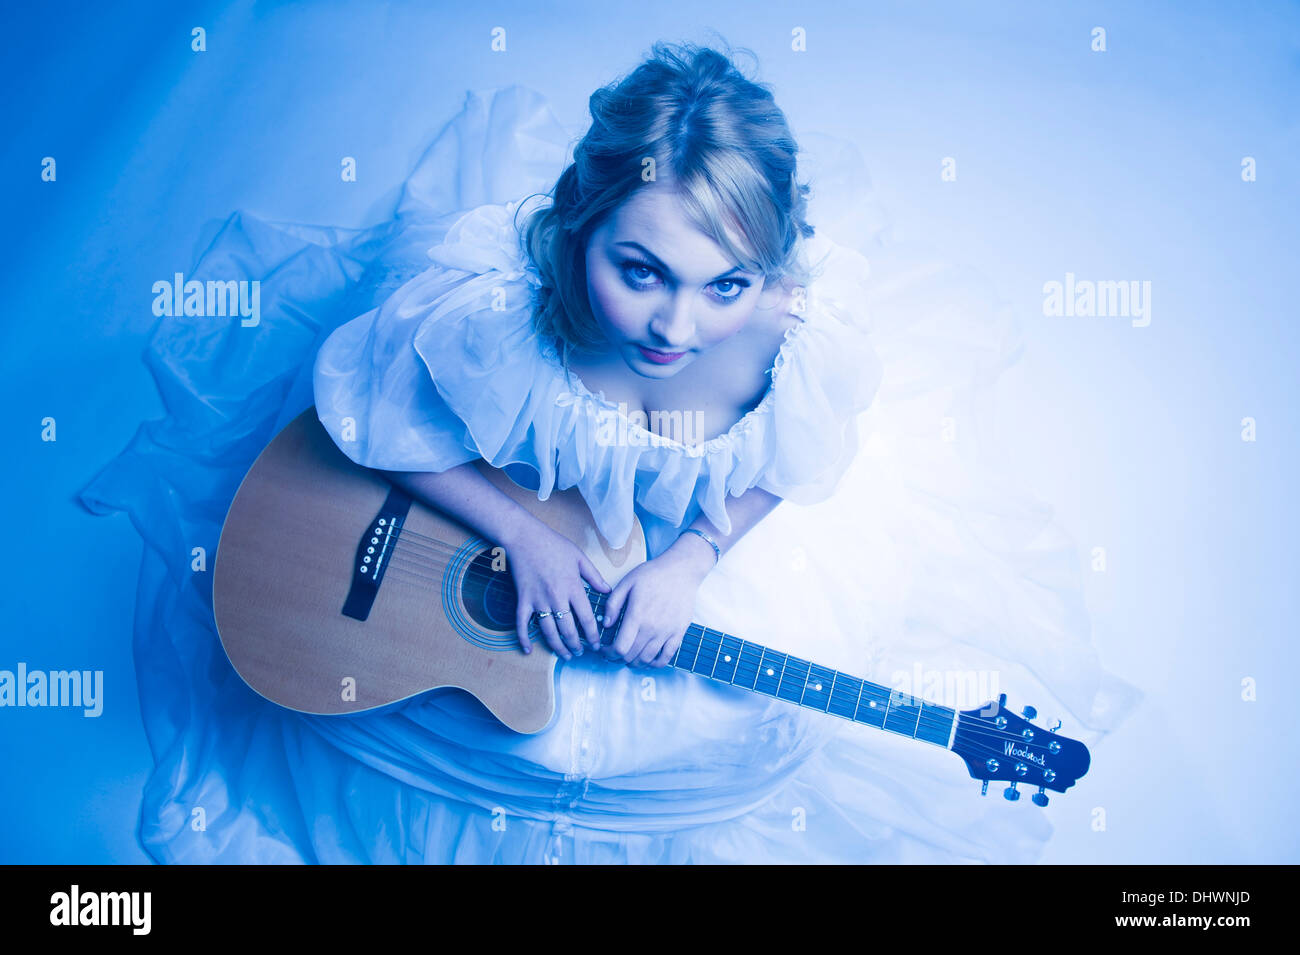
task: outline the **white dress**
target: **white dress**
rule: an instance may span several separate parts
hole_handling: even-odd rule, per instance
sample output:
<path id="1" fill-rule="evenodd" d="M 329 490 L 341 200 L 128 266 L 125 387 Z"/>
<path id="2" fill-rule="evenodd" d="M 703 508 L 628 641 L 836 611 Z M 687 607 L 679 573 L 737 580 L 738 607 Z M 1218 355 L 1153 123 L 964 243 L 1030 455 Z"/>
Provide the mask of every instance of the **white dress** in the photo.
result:
<path id="1" fill-rule="evenodd" d="M 1133 707 L 1136 693 L 1100 670 L 1088 636 L 1073 553 L 1040 505 L 1011 493 L 973 454 L 978 394 L 1017 353 L 1004 318 L 943 267 L 872 262 L 868 188 L 825 137 L 816 159 L 809 254 L 815 269 L 799 324 L 785 336 L 765 399 L 726 433 L 693 447 L 649 434 L 561 369 L 553 348 L 531 329 L 531 288 L 538 281 L 513 222 L 525 195 L 547 190 L 563 167 L 568 140 L 539 93 L 517 87 L 472 96 L 411 175 L 394 220 L 361 233 L 238 222 L 253 247 L 297 243 L 316 266 L 296 270 L 221 254 L 237 237 L 219 238 L 207 258 L 267 279 L 262 343 L 223 359 L 253 387 L 259 369 L 274 366 L 275 398 L 178 374 L 207 403 L 219 387 L 235 406 L 207 429 L 244 453 L 311 402 L 345 454 L 369 468 L 440 471 L 481 456 L 545 498 L 554 489 L 578 487 L 610 544 L 625 542 L 635 516 L 644 526 L 652 558 L 701 512 L 728 533 L 725 499 L 758 485 L 786 500 L 739 541 L 702 583 L 694 619 L 710 628 L 969 710 L 1001 692 L 1068 721 L 1062 731 L 1094 743 Z M 353 718 L 305 718 L 257 700 L 200 650 L 196 625 L 178 631 L 164 608 L 142 646 L 180 659 L 181 689 L 140 681 L 159 765 L 146 796 L 141 840 L 162 861 L 729 862 L 1033 861 L 1049 835 L 1051 810 L 979 796 L 979 786 L 952 753 L 677 670 L 633 670 L 589 654 L 559 667 L 559 718 L 535 736 L 509 732 L 463 692 L 437 691 L 390 713 Z M 128 501 L 111 468 L 84 495 L 90 505 L 148 511 L 149 500 Z M 196 342 L 161 340 L 162 365 L 191 362 Z M 331 302 L 304 350 L 301 316 Z M 641 440 L 599 440 L 612 421 Z M 952 699 L 952 675 L 984 696 Z M 230 436 L 236 410 L 259 426 Z M 221 336 L 200 341 L 210 356 L 223 356 Z M 193 461 L 205 447 L 191 420 Z M 183 708 L 188 721 L 158 716 Z M 190 824 L 202 804 L 205 827 Z"/>

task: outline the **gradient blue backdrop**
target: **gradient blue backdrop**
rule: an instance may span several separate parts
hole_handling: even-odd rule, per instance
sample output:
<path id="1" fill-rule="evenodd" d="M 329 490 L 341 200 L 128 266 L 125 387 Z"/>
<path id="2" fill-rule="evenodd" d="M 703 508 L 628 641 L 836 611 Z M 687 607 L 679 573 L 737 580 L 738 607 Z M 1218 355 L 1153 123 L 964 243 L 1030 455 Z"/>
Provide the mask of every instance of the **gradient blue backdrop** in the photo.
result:
<path id="1" fill-rule="evenodd" d="M 1297 374 L 1296 243 L 1300 10 L 1295 3 L 886 3 L 674 3 L 572 3 L 563 17 L 538 3 L 217 3 L 43 4 L 39 12 L 9 10 L 4 35 L 2 321 L 5 530 L 0 667 L 104 669 L 107 707 L 97 721 L 74 710 L 0 709 L 0 862 L 148 862 L 135 840 L 140 789 L 152 763 L 138 715 L 130 645 L 140 541 L 125 516 L 94 518 L 74 503 L 75 494 L 161 405 L 139 358 L 152 323 L 150 284 L 190 265 L 215 224 L 239 208 L 273 219 L 363 227 L 388 215 L 396 186 L 468 90 L 523 82 L 549 95 L 563 123 L 582 129 L 589 92 L 635 65 L 655 38 L 709 40 L 708 28 L 755 51 L 795 129 L 830 130 L 859 144 L 900 238 L 927 241 L 948 258 L 978 267 L 1023 320 L 1026 355 L 998 385 L 999 442 L 1034 494 L 1051 503 L 1076 543 L 1103 663 L 1148 693 L 1142 709 L 1109 741 L 1083 786 L 1053 803 L 1049 861 L 1272 862 L 1300 860 L 1294 797 L 1300 762 L 1295 730 Z M 1082 278 L 1150 280 L 1152 324 L 1136 329 L 1124 318 L 1044 318 L 1042 284 L 1071 272 Z M 340 155 L 358 157 L 360 182 L 339 182 Z M 489 53 L 489 29 L 508 28 L 509 53 Z M 40 160 L 58 158 L 58 183 L 40 182 Z M 191 27 L 208 29 L 208 52 L 190 52 Z M 1087 569 L 1091 547 L 1106 547 L 1106 573 Z M 959 181 L 940 181 L 940 160 L 957 157 Z M 807 29 L 809 52 L 790 52 L 793 26 Z M 42 417 L 58 419 L 58 442 L 40 441 Z M 1242 157 L 1256 157 L 1258 182 L 1241 181 Z M 1089 50 L 1093 27 L 1106 28 L 1108 52 Z M 1256 418 L 1258 441 L 1241 441 L 1240 420 Z M 1258 681 L 1258 701 L 1241 701 L 1242 678 Z M 1090 827 L 1094 807 L 1106 809 L 1106 831 Z"/>

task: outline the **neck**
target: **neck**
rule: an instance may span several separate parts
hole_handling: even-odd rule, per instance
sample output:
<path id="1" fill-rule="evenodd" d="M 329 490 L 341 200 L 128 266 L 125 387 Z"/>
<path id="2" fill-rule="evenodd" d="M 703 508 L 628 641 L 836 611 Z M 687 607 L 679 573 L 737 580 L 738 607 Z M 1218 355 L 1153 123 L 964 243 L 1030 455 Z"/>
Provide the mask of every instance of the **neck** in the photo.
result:
<path id="1" fill-rule="evenodd" d="M 714 680 L 946 748 L 950 745 L 956 719 L 956 711 L 800 658 L 774 651 L 755 643 L 694 623 L 687 628 L 680 647 L 668 665 Z M 603 611 L 607 595 L 589 590 L 593 610 L 602 624 L 602 643 L 611 643 L 618 625 L 603 624 Z"/>

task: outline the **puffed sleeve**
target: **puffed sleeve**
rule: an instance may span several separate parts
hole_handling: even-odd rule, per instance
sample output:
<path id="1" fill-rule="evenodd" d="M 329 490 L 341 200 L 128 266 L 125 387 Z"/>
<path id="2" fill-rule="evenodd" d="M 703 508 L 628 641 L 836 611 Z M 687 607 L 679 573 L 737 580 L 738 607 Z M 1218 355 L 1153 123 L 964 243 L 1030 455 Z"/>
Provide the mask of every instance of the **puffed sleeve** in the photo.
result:
<path id="1" fill-rule="evenodd" d="M 791 330 L 777 360 L 769 402 L 751 427 L 741 451 L 739 483 L 743 484 L 752 469 L 758 487 L 798 504 L 814 504 L 829 497 L 858 452 L 857 425 L 860 413 L 870 406 L 880 386 L 884 366 L 871 342 L 871 325 L 867 307 L 869 264 L 859 253 L 818 237 L 808 242 L 808 252 L 813 271 L 803 302 L 803 324 Z"/>
<path id="2" fill-rule="evenodd" d="M 528 384 L 492 361 L 504 349 L 523 359 L 531 337 L 529 277 L 525 273 L 513 223 L 517 203 L 487 205 L 471 210 L 453 225 L 441 243 L 428 251 L 433 265 L 401 286 L 380 306 L 339 327 L 320 348 L 312 374 L 316 411 L 324 427 L 347 456 L 362 466 L 386 470 L 443 471 L 485 455 L 471 428 L 477 422 L 488 428 L 494 394 Z M 438 325 L 467 328 L 456 354 L 438 353 L 436 376 L 420 349 Z M 444 350 L 451 345 L 426 345 Z"/>

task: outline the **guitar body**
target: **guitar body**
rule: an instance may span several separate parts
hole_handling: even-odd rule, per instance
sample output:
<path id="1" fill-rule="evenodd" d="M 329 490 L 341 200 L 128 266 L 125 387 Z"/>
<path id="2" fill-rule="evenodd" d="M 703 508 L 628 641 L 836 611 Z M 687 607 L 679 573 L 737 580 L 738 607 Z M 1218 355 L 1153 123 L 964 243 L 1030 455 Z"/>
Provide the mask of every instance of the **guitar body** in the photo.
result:
<path id="1" fill-rule="evenodd" d="M 502 724 L 520 733 L 536 733 L 549 725 L 556 711 L 555 657 L 543 643 L 530 654 L 520 652 L 515 623 L 515 599 L 502 551 L 463 525 L 397 491 L 383 477 L 348 460 L 309 409 L 283 429 L 258 458 L 240 486 L 223 527 L 214 570 L 214 613 L 223 648 L 238 673 L 253 690 L 276 704 L 307 714 L 334 715 L 373 711 L 439 687 L 456 687 L 473 694 Z M 481 460 L 474 463 L 489 481 L 552 528 L 575 542 L 611 584 L 645 559 L 645 539 L 638 525 L 624 548 L 610 549 L 598 532 L 577 489 L 555 492 L 545 502 Z"/>

